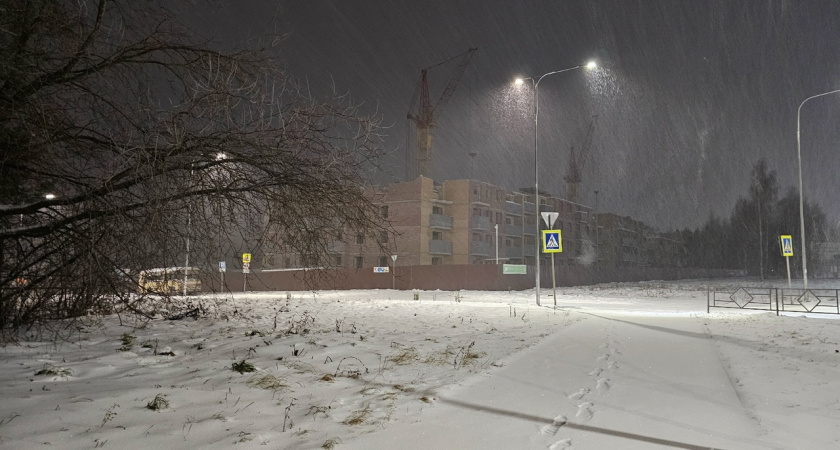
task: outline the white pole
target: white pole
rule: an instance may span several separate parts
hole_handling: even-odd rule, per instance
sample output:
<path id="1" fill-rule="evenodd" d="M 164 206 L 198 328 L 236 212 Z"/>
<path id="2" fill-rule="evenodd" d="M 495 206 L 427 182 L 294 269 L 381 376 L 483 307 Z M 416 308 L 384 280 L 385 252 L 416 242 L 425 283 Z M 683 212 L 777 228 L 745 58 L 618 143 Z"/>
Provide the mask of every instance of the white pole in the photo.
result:
<path id="1" fill-rule="evenodd" d="M 803 189 L 802 174 L 801 149 L 800 132 L 800 118 L 802 106 L 808 101 L 815 98 L 831 94 L 840 92 L 840 90 L 835 90 L 812 96 L 803 100 L 798 109 L 797 114 L 797 155 L 798 161 L 799 195 L 800 224 L 802 255 L 803 277 L 804 289 L 807 289 L 807 274 L 806 251 L 805 231 L 804 222 Z"/>
<path id="2" fill-rule="evenodd" d="M 398 257 L 398 255 L 394 254 L 396 255 L 391 255 L 391 258 L 393 262 L 392 281 L 392 289 L 395 290 L 395 281 L 396 265 L 396 261 Z"/>
<path id="3" fill-rule="evenodd" d="M 495 249 L 495 264 L 498 265 L 499 261 L 498 246 L 499 242 L 498 231 L 498 224 L 496 224 L 495 227 L 495 241 L 494 245 Z"/>

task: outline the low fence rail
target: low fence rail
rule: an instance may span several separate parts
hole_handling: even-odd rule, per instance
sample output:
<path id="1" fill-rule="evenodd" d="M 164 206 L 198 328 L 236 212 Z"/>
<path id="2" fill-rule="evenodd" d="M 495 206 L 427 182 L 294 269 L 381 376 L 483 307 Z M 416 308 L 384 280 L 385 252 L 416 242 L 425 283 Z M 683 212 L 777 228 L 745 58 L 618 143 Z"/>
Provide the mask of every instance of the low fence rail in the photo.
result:
<path id="1" fill-rule="evenodd" d="M 709 287 L 707 291 L 707 313 L 713 308 L 726 309 L 759 310 L 774 312 L 778 315 L 783 312 L 840 315 L 840 289 L 791 289 L 769 288 L 739 287 L 728 289 L 720 289 Z"/>

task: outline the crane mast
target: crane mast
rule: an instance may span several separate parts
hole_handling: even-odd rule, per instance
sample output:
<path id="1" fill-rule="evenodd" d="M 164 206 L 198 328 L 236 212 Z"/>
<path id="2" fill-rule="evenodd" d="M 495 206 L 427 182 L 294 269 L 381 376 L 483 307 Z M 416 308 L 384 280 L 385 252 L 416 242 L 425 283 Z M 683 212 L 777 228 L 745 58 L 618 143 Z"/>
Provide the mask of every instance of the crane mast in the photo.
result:
<path id="1" fill-rule="evenodd" d="M 571 203 L 577 203 L 579 199 L 579 189 L 582 178 L 582 172 L 586 163 L 588 154 L 591 148 L 595 125 L 599 116 L 594 115 L 587 129 L 585 137 L 580 149 L 576 151 L 575 147 L 571 145 L 567 173 L 565 177 L 567 198 Z"/>
<path id="2" fill-rule="evenodd" d="M 476 48 L 470 48 L 466 52 L 422 70 L 419 88 L 419 96 L 414 97 L 407 117 L 415 124 L 416 132 L 416 160 L 415 175 L 432 178 L 433 166 L 433 147 L 434 135 L 433 130 L 437 123 L 437 116 L 452 96 Z M 432 105 L 428 82 L 428 70 L 458 58 L 460 58 L 459 64 L 453 71 L 447 84 L 436 103 Z M 419 100 L 417 114 L 413 113 L 415 101 Z"/>

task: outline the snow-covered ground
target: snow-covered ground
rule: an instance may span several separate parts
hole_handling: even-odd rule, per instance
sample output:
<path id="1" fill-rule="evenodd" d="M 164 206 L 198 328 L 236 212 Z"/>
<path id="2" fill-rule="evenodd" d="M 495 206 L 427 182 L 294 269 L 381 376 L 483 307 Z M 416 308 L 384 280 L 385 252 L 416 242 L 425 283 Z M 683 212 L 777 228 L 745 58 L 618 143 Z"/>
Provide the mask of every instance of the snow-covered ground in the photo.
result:
<path id="1" fill-rule="evenodd" d="M 103 323 L 80 328 L 58 340 L 28 331 L 17 344 L 0 347 L 0 448 L 227 448 L 231 446 L 282 448 L 524 448 L 575 449 L 622 448 L 831 449 L 840 447 L 840 325 L 835 316 L 810 317 L 724 310 L 706 311 L 706 281 L 616 284 L 558 289 L 557 310 L 549 288 L 543 291 L 542 307 L 535 306 L 533 292 L 418 292 L 381 290 L 304 293 L 255 293 L 190 299 L 205 306 L 206 318 L 136 322 L 124 316 L 108 317 Z M 737 280 L 713 283 L 736 287 Z"/>

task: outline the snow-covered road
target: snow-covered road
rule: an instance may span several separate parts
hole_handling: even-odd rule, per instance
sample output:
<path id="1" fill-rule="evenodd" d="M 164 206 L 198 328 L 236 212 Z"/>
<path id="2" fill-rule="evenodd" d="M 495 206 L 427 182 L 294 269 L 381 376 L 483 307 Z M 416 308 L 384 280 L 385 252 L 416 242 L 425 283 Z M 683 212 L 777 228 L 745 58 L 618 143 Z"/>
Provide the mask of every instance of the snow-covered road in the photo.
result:
<path id="1" fill-rule="evenodd" d="M 474 378 L 470 384 L 438 393 L 434 409 L 415 420 L 351 442 L 347 448 L 461 448 L 594 448 L 646 449 L 658 444 L 674 448 L 725 448 L 756 449 L 777 448 L 773 442 L 762 438 L 762 432 L 742 403 L 733 381 L 700 319 L 686 316 L 644 316 L 636 314 L 574 312 L 575 322 L 539 344 L 510 359 L 504 367 L 487 376 Z"/>

